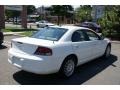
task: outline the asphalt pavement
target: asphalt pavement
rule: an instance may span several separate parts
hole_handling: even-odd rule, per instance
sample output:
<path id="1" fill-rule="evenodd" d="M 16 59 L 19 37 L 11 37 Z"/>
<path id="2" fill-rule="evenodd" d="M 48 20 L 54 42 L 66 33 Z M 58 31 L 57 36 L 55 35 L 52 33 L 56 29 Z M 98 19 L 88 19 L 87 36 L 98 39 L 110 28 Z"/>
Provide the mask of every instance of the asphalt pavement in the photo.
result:
<path id="1" fill-rule="evenodd" d="M 4 44 L 0 48 L 0 84 L 3 85 L 20 85 L 18 84 L 25 85 L 120 85 L 120 43 L 112 43 L 112 51 L 111 55 L 108 59 L 102 58 L 95 59 L 95 60 L 85 64 L 78 67 L 75 73 L 72 77 L 68 79 L 64 79 L 60 78 L 57 74 L 45 75 L 38 75 L 31 73 L 26 72 L 19 69 L 15 67 L 8 63 L 7 58 L 8 60 L 8 49 L 9 49 L 11 45 L 10 41 L 14 38 L 18 38 L 18 36 L 5 36 L 5 40 Z"/>

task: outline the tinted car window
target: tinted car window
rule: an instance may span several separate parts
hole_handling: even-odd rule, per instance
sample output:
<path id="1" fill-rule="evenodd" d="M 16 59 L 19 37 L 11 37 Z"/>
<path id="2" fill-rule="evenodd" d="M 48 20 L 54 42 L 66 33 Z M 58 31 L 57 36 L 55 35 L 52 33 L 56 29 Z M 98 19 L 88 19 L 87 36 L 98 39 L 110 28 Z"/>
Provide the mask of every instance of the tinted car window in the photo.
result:
<path id="1" fill-rule="evenodd" d="M 93 32 L 88 30 L 87 32 L 86 30 L 86 32 L 88 36 L 91 41 L 95 40 L 99 40 L 100 38 L 98 35 Z"/>
<path id="2" fill-rule="evenodd" d="M 80 30 L 76 31 L 75 31 L 72 36 L 72 42 L 86 41 L 84 40 L 86 40 L 82 31 Z"/>
<path id="3" fill-rule="evenodd" d="M 94 24 L 89 23 L 89 25 L 88 23 L 89 27 L 95 27 Z"/>
<path id="4" fill-rule="evenodd" d="M 36 33 L 33 35 L 32 34 L 32 38 L 35 38 L 47 40 L 57 41 L 64 35 L 67 30 L 67 29 L 58 28 L 54 28 L 48 27 L 50 28 L 45 28 L 41 29 Z"/>

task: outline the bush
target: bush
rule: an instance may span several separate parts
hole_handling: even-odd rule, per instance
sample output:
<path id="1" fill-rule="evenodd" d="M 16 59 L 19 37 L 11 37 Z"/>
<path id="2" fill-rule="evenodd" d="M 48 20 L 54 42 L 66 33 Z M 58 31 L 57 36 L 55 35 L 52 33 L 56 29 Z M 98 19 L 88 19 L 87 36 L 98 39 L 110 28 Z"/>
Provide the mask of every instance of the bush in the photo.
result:
<path id="1" fill-rule="evenodd" d="M 103 36 L 110 38 L 113 40 L 120 40 L 120 33 L 119 33 L 115 30 L 105 30 L 105 28 L 102 32 Z"/>

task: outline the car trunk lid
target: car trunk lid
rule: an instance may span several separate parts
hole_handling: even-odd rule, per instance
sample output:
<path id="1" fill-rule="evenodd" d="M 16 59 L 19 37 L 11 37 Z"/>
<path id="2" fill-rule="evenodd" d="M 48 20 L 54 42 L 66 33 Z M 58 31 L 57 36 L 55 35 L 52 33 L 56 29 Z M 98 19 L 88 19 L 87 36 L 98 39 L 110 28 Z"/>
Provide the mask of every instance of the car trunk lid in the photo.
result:
<path id="1" fill-rule="evenodd" d="M 53 41 L 39 39 L 27 37 L 24 37 L 22 38 L 13 39 L 12 42 L 12 48 L 17 52 L 25 54 L 34 54 L 34 53 L 38 47 L 39 46 L 45 47 L 49 47 L 53 45 L 54 44 Z"/>

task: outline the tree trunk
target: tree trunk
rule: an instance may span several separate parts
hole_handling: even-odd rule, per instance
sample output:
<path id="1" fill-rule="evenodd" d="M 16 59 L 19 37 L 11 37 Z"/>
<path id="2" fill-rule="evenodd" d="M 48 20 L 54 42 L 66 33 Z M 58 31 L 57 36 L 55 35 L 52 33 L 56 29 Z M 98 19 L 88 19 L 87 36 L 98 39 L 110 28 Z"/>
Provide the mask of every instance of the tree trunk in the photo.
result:
<path id="1" fill-rule="evenodd" d="M 2 5 L 0 5 L 0 29 L 4 29 L 5 27 L 5 17 L 4 10 L 4 6 Z"/>
<path id="2" fill-rule="evenodd" d="M 21 17 L 22 21 L 21 20 L 22 28 L 25 28 L 26 30 L 27 26 L 27 8 L 24 4 L 23 7 L 22 5 L 23 9 L 21 13 Z"/>
<path id="3" fill-rule="evenodd" d="M 58 18 L 57 23 L 59 26 L 60 22 L 60 16 L 58 14 Z"/>

